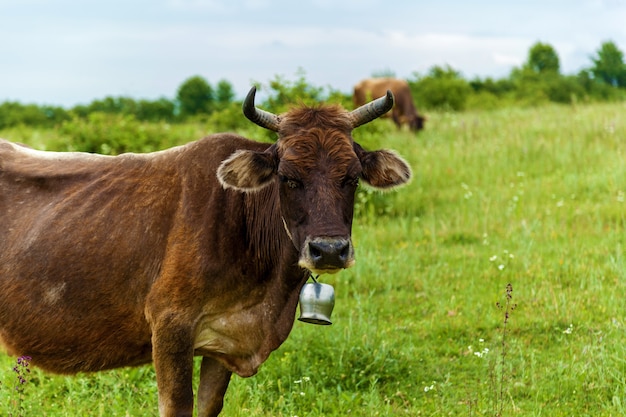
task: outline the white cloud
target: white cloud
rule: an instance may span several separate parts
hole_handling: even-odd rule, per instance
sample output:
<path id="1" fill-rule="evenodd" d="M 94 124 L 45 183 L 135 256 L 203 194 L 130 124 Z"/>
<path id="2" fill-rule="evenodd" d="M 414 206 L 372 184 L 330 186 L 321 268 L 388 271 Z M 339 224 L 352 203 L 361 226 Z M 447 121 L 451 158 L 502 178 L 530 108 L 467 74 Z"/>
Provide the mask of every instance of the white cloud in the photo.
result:
<path id="1" fill-rule="evenodd" d="M 519 66 L 523 63 L 524 59 L 523 57 L 500 53 L 494 52 L 493 55 L 493 59 L 494 63 L 500 65 L 509 67 L 512 66 Z"/>

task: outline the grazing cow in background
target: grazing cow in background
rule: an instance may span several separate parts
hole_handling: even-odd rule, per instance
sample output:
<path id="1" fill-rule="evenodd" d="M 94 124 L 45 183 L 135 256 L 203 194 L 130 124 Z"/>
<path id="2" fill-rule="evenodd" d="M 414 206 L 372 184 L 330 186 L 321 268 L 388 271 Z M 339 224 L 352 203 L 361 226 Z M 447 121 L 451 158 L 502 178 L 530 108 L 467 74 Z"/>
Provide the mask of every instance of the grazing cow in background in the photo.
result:
<path id="1" fill-rule="evenodd" d="M 192 416 L 194 399 L 192 386 L 193 356 L 203 356 L 197 397 L 199 417 L 219 415 L 232 372 L 244 377 L 254 375 L 273 350 L 278 349 L 293 327 L 299 292 L 311 273 L 334 273 L 355 263 L 351 234 L 355 193 L 359 179 L 379 189 L 389 189 L 407 182 L 412 174 L 407 163 L 390 150 L 367 151 L 352 139 L 351 130 L 386 113 L 394 105 L 391 93 L 350 112 L 336 106 L 300 107 L 278 116 L 254 107 L 254 87 L 244 102 L 244 114 L 256 124 L 279 133 L 275 144 L 259 143 L 230 133 L 216 134 L 188 144 L 159 152 L 113 156 L 36 151 L 0 139 L 0 342 L 11 355 L 29 355 L 40 368 L 59 373 L 87 372 L 155 362 L 160 416 Z"/>
<path id="2" fill-rule="evenodd" d="M 373 78 L 360 81 L 354 88 L 353 99 L 355 107 L 362 106 L 374 97 L 380 97 L 388 90 L 392 91 L 395 101 L 395 105 L 391 113 L 391 117 L 398 128 L 401 128 L 402 124 L 407 124 L 412 131 L 418 131 L 424 128 L 425 117 L 419 115 L 415 107 L 409 85 L 405 80 L 390 78 Z"/>

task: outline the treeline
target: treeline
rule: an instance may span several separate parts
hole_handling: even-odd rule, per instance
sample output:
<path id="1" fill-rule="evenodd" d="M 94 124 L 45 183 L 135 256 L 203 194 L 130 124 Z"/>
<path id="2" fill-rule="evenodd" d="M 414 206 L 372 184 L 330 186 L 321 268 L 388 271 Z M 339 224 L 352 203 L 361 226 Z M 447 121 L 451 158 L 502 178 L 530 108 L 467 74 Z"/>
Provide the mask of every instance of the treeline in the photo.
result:
<path id="1" fill-rule="evenodd" d="M 177 90 L 176 98 L 172 100 L 164 97 L 154 100 L 136 100 L 130 97 L 107 97 L 94 101 L 87 105 L 78 105 L 69 109 L 57 106 L 40 106 L 32 104 L 22 104 L 18 102 L 5 102 L 0 105 L 0 129 L 18 125 L 54 126 L 74 118 L 87 118 L 90 114 L 99 113 L 124 115 L 131 116 L 140 121 L 159 121 L 172 122 L 183 121 L 199 115 L 206 115 L 233 102 L 235 97 L 234 90 L 231 84 L 225 80 L 219 81 L 215 87 L 200 76 L 193 76 L 183 82 Z"/>
<path id="2" fill-rule="evenodd" d="M 608 41 L 603 43 L 591 58 L 590 66 L 573 75 L 565 75 L 561 73 L 559 56 L 551 45 L 545 43 L 537 42 L 530 48 L 527 59 L 521 66 L 513 69 L 508 77 L 500 79 L 484 78 L 476 78 L 469 81 L 463 78 L 460 72 L 448 66 L 434 66 L 426 75 L 414 74 L 414 78 L 408 80 L 419 108 L 424 109 L 439 109 L 460 111 L 466 109 L 487 109 L 511 105 L 539 105 L 547 102 L 568 103 L 591 101 L 613 101 L 626 99 L 626 68 L 623 53 L 614 42 Z"/>
<path id="3" fill-rule="evenodd" d="M 444 110 L 461 111 L 467 109 L 488 109 L 512 105 L 538 105 L 548 102 L 566 103 L 591 101 L 626 100 L 626 66 L 622 52 L 614 42 L 608 41 L 603 43 L 591 58 L 590 66 L 573 75 L 562 75 L 558 55 L 551 45 L 539 42 L 530 48 L 526 62 L 521 66 L 513 69 L 509 76 L 501 79 L 485 78 L 465 79 L 461 72 L 449 66 L 434 66 L 425 74 L 414 73 L 408 81 L 412 89 L 419 110 Z M 106 97 L 86 105 L 79 105 L 68 109 L 57 106 L 42 106 L 9 101 L 0 104 L 0 129 L 21 125 L 51 127 L 88 119 L 90 115 L 105 114 L 119 115 L 135 121 L 176 123 L 195 118 L 211 119 L 217 129 L 231 130 L 238 127 L 240 116 L 239 102 L 235 102 L 234 87 L 226 80 L 220 80 L 213 86 L 201 76 L 196 75 L 185 80 L 178 89 L 174 99 L 162 97 L 156 100 L 137 100 L 130 97 Z M 351 92 L 340 92 L 312 86 L 301 72 L 295 82 L 287 81 L 278 76 L 268 84 L 269 96 L 263 104 L 272 111 L 281 112 L 289 103 L 329 100 L 349 106 Z M 394 75 L 387 73 L 379 75 Z"/>

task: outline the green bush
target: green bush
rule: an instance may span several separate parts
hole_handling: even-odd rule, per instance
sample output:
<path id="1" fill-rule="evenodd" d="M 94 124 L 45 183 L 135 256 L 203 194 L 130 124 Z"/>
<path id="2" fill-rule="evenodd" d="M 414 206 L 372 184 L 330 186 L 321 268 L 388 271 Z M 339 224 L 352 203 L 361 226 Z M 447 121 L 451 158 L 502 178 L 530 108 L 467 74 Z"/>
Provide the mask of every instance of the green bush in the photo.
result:
<path id="1" fill-rule="evenodd" d="M 434 66 L 429 71 L 428 76 L 421 76 L 415 73 L 416 79 L 409 82 L 413 96 L 417 103 L 423 108 L 441 110 L 447 110 L 460 111 L 465 109 L 467 99 L 471 92 L 471 88 L 468 82 L 461 77 L 460 73 L 448 66 L 444 67 Z"/>
<path id="2" fill-rule="evenodd" d="M 268 86 L 262 86 L 261 90 L 267 90 L 269 94 L 268 98 L 264 101 L 263 106 L 267 110 L 277 114 L 283 113 L 291 108 L 293 105 L 298 104 L 312 105 L 318 103 L 323 100 L 323 88 L 317 87 L 310 84 L 306 79 L 304 71 L 300 70 L 297 74 L 298 78 L 294 81 L 288 80 L 281 76 L 277 75 L 274 79 L 270 81 Z"/>
<path id="3" fill-rule="evenodd" d="M 512 73 L 511 78 L 515 86 L 514 95 L 517 100 L 525 104 L 536 105 L 544 103 L 549 101 L 559 103 L 570 103 L 579 98 L 584 98 L 588 94 L 580 81 L 580 78 L 575 76 L 564 76 L 555 72 L 538 73 L 527 68 L 515 69 Z"/>
<path id="4" fill-rule="evenodd" d="M 173 141 L 169 132 L 169 125 L 162 123 L 141 123 L 132 115 L 109 114 L 98 112 L 87 115 L 86 119 L 75 117 L 65 122 L 58 128 L 61 139 L 51 147 L 61 151 L 78 151 L 111 155 L 129 152 L 148 152 L 173 145 Z"/>
<path id="5" fill-rule="evenodd" d="M 232 103 L 226 104 L 217 109 L 206 119 L 206 123 L 212 133 L 222 132 L 233 132 L 247 130 L 253 125 L 243 114 L 242 109 L 242 104 L 238 102 L 234 102 Z"/>
<path id="6" fill-rule="evenodd" d="M 467 99 L 466 104 L 466 109 L 471 110 L 493 110 L 499 108 L 503 102 L 503 99 L 498 98 L 495 94 L 487 91 L 481 91 L 479 92 L 470 94 Z"/>
<path id="7" fill-rule="evenodd" d="M 175 106 L 173 101 L 163 97 L 154 101 L 146 100 L 135 100 L 129 97 L 116 97 L 108 96 L 101 100 L 94 100 L 88 105 L 79 105 L 72 108 L 72 113 L 78 116 L 85 118 L 90 114 L 100 112 L 100 113 L 133 115 L 137 120 L 146 121 L 173 121 L 175 117 Z"/>

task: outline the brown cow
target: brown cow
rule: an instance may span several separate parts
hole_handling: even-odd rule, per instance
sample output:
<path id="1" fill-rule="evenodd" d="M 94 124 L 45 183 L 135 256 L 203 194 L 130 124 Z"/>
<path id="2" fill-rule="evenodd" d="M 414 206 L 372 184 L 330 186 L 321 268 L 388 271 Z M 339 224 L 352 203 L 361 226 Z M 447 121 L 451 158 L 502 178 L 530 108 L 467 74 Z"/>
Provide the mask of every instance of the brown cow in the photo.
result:
<path id="1" fill-rule="evenodd" d="M 394 96 L 395 101 L 395 105 L 391 113 L 391 117 L 398 128 L 401 128 L 402 124 L 407 124 L 412 131 L 418 131 L 424 128 L 425 117 L 419 115 L 415 107 L 408 83 L 404 80 L 389 78 L 373 78 L 360 81 L 354 88 L 353 99 L 355 107 L 361 106 L 368 102 L 373 97 L 379 97 L 385 94 L 386 90 L 391 90 Z"/>
<path id="2" fill-rule="evenodd" d="M 366 151 L 352 139 L 351 130 L 386 113 L 394 104 L 391 93 L 349 113 L 338 106 L 302 107 L 277 116 L 254 107 L 254 87 L 244 102 L 244 113 L 252 121 L 279 134 L 276 144 L 258 143 L 233 134 L 218 134 L 168 150 L 146 154 L 125 154 L 113 157 L 81 153 L 42 152 L 0 140 L 0 341 L 11 355 L 29 355 L 35 365 L 57 373 L 87 372 L 154 362 L 159 394 L 160 416 L 192 416 L 193 406 L 192 372 L 194 355 L 203 356 L 198 391 L 198 416 L 217 416 L 222 409 L 223 398 L 233 372 L 243 377 L 254 375 L 260 366 L 287 337 L 293 325 L 300 289 L 312 273 L 333 273 L 355 264 L 351 235 L 355 191 L 359 179 L 383 190 L 408 182 L 411 172 L 408 164 L 390 150 Z"/>

